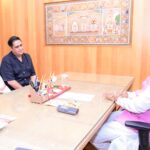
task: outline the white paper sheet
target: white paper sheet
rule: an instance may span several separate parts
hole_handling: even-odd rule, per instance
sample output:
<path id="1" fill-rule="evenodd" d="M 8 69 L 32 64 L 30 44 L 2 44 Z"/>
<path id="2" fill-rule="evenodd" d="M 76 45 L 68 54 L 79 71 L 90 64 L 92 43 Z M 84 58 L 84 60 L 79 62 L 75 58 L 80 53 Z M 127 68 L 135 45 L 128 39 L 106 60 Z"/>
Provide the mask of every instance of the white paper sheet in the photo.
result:
<path id="1" fill-rule="evenodd" d="M 55 100 L 50 100 L 44 103 L 46 105 L 57 107 L 59 105 L 63 105 L 64 103 L 64 101 L 57 99 L 53 99 Z"/>
<path id="2" fill-rule="evenodd" d="M 16 118 L 16 117 L 3 114 L 0 114 L 0 120 L 4 121 L 8 123 L 9 123 L 15 120 Z"/>
<path id="3" fill-rule="evenodd" d="M 96 96 L 92 94 L 79 93 L 71 92 L 66 92 L 64 93 L 57 98 L 68 100 L 82 101 L 87 102 L 89 102 Z"/>
<path id="4" fill-rule="evenodd" d="M 0 120 L 0 129 L 1 129 L 7 126 L 8 124 L 8 123 L 2 120 Z"/>

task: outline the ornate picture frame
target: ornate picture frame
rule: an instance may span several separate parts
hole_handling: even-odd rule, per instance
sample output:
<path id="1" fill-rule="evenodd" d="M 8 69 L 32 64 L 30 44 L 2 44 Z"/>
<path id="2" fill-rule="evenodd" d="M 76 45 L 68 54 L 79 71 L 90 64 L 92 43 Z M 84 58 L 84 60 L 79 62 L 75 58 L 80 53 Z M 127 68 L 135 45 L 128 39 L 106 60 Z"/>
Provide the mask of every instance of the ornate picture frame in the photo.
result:
<path id="1" fill-rule="evenodd" d="M 130 44 L 131 36 L 131 8 L 132 0 L 78 0 L 73 1 L 69 2 L 45 3 L 45 15 L 46 27 L 45 25 L 46 33 L 46 44 L 120 44 Z"/>

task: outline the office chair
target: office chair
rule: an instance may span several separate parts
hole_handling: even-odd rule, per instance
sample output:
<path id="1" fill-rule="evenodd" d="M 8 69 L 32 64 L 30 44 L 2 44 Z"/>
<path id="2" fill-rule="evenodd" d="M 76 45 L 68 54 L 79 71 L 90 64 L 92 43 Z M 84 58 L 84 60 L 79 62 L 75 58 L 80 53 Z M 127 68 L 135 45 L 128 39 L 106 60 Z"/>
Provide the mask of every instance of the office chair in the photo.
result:
<path id="1" fill-rule="evenodd" d="M 126 121 L 125 124 L 127 127 L 130 127 L 138 130 L 139 142 L 139 150 L 150 150 L 149 135 L 150 127 L 150 123 L 141 122 L 137 121 Z"/>

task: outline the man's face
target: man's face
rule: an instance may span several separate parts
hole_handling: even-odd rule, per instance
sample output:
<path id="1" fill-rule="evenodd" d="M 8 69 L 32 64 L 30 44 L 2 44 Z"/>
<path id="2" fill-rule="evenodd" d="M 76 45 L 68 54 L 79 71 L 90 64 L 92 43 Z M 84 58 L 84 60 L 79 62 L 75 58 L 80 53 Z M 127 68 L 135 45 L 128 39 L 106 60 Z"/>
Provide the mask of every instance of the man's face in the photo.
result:
<path id="1" fill-rule="evenodd" d="M 22 43 L 22 41 L 18 40 L 17 40 L 13 42 L 12 51 L 14 55 L 18 56 L 18 57 L 22 55 L 24 51 Z"/>

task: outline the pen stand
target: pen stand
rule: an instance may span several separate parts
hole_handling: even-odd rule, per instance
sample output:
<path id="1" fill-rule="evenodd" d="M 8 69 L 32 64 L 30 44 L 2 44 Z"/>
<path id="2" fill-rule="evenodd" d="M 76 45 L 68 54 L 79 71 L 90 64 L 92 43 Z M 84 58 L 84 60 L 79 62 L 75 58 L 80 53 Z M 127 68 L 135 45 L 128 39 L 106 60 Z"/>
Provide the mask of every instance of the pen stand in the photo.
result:
<path id="1" fill-rule="evenodd" d="M 44 102 L 49 100 L 49 98 L 48 94 L 42 95 L 37 92 L 31 87 L 30 90 L 30 94 L 28 96 L 30 100 L 30 102 L 36 103 L 39 104 L 45 103 Z"/>
<path id="2" fill-rule="evenodd" d="M 47 101 L 55 98 L 67 91 L 71 89 L 71 87 L 67 86 L 62 86 L 59 85 L 55 86 L 53 88 L 49 88 L 47 91 L 47 92 L 44 93 L 39 91 L 37 93 L 31 86 L 30 91 L 29 97 L 31 102 L 41 104 Z"/>

